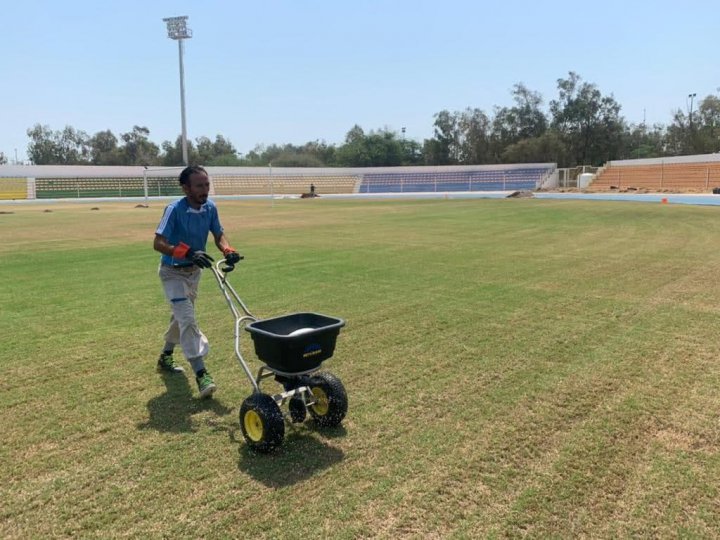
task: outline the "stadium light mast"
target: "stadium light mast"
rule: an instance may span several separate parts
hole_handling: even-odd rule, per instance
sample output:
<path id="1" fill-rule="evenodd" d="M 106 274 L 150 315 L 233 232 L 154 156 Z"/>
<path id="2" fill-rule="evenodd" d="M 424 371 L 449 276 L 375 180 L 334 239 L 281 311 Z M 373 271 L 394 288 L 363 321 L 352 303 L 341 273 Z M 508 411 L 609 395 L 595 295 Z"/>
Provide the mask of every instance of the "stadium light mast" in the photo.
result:
<path id="1" fill-rule="evenodd" d="M 184 76 L 183 55 L 184 51 L 183 40 L 188 39 L 192 37 L 192 32 L 187 26 L 187 16 L 177 16 L 163 19 L 167 26 L 168 38 L 178 41 L 180 80 L 181 113 L 182 133 L 182 147 L 183 161 L 186 166 L 189 165 L 188 159 L 187 142 L 185 105 Z"/>
<path id="2" fill-rule="evenodd" d="M 689 121 L 690 129 L 692 129 L 692 123 L 693 105 L 693 101 L 697 94 L 696 93 L 692 93 L 687 96 L 690 100 L 689 117 Z"/>

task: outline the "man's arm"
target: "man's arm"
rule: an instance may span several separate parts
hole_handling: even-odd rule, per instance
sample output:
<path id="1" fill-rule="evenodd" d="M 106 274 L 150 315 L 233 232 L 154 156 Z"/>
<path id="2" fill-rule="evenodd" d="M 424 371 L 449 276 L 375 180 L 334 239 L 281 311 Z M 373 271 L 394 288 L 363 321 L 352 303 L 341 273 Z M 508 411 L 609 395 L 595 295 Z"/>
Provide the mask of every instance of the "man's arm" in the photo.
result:
<path id="1" fill-rule="evenodd" d="M 213 234 L 216 246 L 220 252 L 225 253 L 227 249 L 234 251 L 224 233 L 221 233 L 217 235 Z"/>
<path id="2" fill-rule="evenodd" d="M 233 265 L 239 262 L 242 258 L 237 252 L 230 244 L 226 236 L 222 232 L 218 234 L 213 233 L 215 244 L 217 247 L 223 254 L 227 263 Z"/>
<path id="3" fill-rule="evenodd" d="M 156 233 L 154 240 L 153 246 L 154 250 L 166 255 L 172 256 L 175 246 L 171 245 L 165 237 L 161 235 Z"/>
<path id="4" fill-rule="evenodd" d="M 188 245 L 181 242 L 175 246 L 171 245 L 164 236 L 156 233 L 154 244 L 154 249 L 159 252 L 170 256 L 176 259 L 189 259 L 197 266 L 204 268 L 208 268 L 212 266 L 213 258 L 203 251 L 196 251 L 191 249 Z"/>

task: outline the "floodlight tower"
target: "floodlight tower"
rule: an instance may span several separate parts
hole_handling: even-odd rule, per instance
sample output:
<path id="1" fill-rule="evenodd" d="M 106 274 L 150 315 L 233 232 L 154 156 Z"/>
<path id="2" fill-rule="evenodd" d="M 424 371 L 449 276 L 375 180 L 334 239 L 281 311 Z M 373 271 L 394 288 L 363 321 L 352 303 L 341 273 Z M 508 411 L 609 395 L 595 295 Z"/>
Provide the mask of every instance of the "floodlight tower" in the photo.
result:
<path id="1" fill-rule="evenodd" d="M 692 119 L 693 111 L 693 102 L 694 98 L 698 95 L 696 93 L 692 93 L 688 95 L 689 100 L 690 98 L 689 120 L 690 127 L 692 130 L 692 123 L 693 117 Z"/>
<path id="2" fill-rule="evenodd" d="M 181 103 L 182 139 L 182 147 L 183 161 L 186 166 L 190 163 L 188 161 L 187 142 L 185 106 L 184 78 L 183 55 L 184 52 L 183 41 L 192 37 L 192 32 L 187 26 L 186 22 L 188 18 L 187 16 L 164 18 L 163 20 L 167 25 L 168 38 L 178 41 L 179 53 L 180 87 Z"/>

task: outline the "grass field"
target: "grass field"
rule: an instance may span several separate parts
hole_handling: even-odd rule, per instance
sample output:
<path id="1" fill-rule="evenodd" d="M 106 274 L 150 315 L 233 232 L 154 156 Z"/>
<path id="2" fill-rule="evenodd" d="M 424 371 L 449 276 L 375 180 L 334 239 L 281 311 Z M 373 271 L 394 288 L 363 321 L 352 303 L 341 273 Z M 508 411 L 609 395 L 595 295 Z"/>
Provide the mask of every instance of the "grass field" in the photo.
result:
<path id="1" fill-rule="evenodd" d="M 153 369 L 169 313 L 162 296 L 151 239 L 164 205 L 136 209 L 132 203 L 11 205 L 0 218 L 0 366 L 3 377 L 0 395 L 0 538 L 76 537 L 285 538 L 716 537 L 720 522 L 720 209 L 648 204 L 519 199 L 447 201 L 283 201 L 276 203 L 219 201 L 223 223 L 233 244 L 247 257 L 231 278 L 254 315 L 268 317 L 295 311 L 315 311 L 346 318 L 334 356 L 323 366 L 341 378 L 349 394 L 349 413 L 341 428 L 319 431 L 311 422 L 287 429 L 284 447 L 267 457 L 247 451 L 237 420 L 238 408 L 252 388 L 232 353 L 232 319 L 210 275 L 202 277 L 199 322 L 213 345 L 208 365 L 220 388 L 214 400 L 197 401 L 194 381 L 184 376 L 162 377 Z M 259 367 L 246 332 L 243 349 L 254 371 Z"/>

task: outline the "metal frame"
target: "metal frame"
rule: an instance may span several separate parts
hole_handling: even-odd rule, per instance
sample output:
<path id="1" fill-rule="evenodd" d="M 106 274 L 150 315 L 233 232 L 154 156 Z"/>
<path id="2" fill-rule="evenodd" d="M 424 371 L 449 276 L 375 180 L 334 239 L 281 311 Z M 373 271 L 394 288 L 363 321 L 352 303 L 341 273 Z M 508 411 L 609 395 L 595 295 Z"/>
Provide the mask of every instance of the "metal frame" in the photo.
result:
<path id="1" fill-rule="evenodd" d="M 307 371 L 292 373 L 288 373 L 275 370 L 264 364 L 260 367 L 257 377 L 254 377 L 240 350 L 240 339 L 241 329 L 248 323 L 259 320 L 249 310 L 233 287 L 227 280 L 227 272 L 222 269 L 226 267 L 225 259 L 221 259 L 210 268 L 235 320 L 234 329 L 234 346 L 235 354 L 241 367 L 249 379 L 255 393 L 261 393 L 260 384 L 263 379 L 277 375 L 289 377 L 300 377 L 318 371 L 320 367 Z M 285 391 L 271 396 L 278 406 L 283 404 L 289 399 L 296 395 L 300 397 L 306 407 L 315 404 L 314 396 L 308 386 L 300 386 L 294 389 Z"/>

